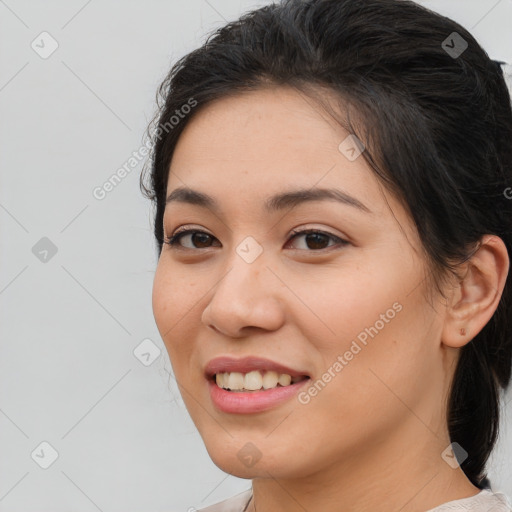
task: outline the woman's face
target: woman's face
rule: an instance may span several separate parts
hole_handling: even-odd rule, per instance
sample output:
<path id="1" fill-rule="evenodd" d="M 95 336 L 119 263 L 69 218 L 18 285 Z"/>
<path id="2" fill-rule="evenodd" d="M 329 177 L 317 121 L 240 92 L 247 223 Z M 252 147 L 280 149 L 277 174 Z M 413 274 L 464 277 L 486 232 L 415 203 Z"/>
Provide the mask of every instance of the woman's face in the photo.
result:
<path id="1" fill-rule="evenodd" d="M 157 325 L 166 346 L 183 399 L 213 461 L 225 471 L 244 478 L 261 476 L 300 477 L 337 465 L 353 470 L 374 461 L 412 458 L 433 442 L 441 453 L 450 440 L 434 436 L 445 428 L 444 401 L 454 354 L 441 343 L 444 310 L 441 303 L 430 303 L 425 293 L 428 272 L 415 228 L 403 207 L 381 187 L 347 132 L 296 91 L 284 87 L 256 91 L 213 102 L 192 119 L 182 134 L 171 162 L 167 195 L 183 187 L 210 196 L 215 206 L 181 195 L 166 204 L 163 231 L 167 239 L 183 228 L 201 232 L 182 236 L 174 246 L 164 245 L 154 279 L 153 308 Z M 337 191 L 339 201 L 321 193 L 326 189 Z M 224 374 L 218 378 L 223 390 L 210 374 Z M 309 200 L 294 194 L 301 189 Z M 295 234 L 310 229 L 314 234 Z"/>

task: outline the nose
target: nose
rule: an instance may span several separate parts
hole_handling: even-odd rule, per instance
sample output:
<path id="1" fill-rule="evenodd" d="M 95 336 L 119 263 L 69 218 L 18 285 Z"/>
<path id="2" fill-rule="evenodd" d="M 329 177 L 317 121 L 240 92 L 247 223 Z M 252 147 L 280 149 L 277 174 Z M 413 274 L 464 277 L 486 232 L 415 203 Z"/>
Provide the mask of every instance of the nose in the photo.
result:
<path id="1" fill-rule="evenodd" d="M 285 288 L 279 278 L 268 267 L 263 254 L 254 261 L 249 263 L 235 253 L 225 273 L 214 287 L 211 299 L 203 311 L 201 320 L 208 327 L 229 337 L 236 338 L 247 336 L 252 329 L 277 330 L 282 326 L 285 318 L 284 305 L 284 297 L 280 296 Z"/>

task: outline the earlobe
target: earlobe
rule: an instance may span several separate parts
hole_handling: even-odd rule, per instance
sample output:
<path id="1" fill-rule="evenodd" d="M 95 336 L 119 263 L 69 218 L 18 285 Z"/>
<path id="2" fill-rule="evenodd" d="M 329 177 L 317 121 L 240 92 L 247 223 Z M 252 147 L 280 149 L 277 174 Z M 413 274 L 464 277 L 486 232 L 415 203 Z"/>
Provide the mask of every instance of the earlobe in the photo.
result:
<path id="1" fill-rule="evenodd" d="M 468 261 L 464 263 L 465 273 L 453 290 L 450 299 L 446 307 L 446 315 L 441 340 L 445 345 L 456 348 L 460 348 L 470 342 L 484 327 L 492 317 L 498 306 L 502 295 L 509 269 L 509 258 L 507 249 L 502 239 L 494 235 L 485 235 L 480 242 L 479 248 Z"/>

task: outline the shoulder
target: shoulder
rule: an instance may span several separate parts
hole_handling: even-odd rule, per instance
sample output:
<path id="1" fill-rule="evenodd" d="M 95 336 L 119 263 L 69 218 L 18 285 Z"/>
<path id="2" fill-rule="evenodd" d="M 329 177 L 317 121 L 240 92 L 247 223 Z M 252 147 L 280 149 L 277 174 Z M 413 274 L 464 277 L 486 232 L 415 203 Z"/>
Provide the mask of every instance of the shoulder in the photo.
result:
<path id="1" fill-rule="evenodd" d="M 512 512 L 512 505 L 506 495 L 500 492 L 494 492 L 489 489 L 484 489 L 477 494 L 471 497 L 457 500 L 451 501 L 429 510 L 426 512 L 450 512 L 454 511 L 461 512 L 477 512 L 484 510 L 491 512 Z"/>
<path id="2" fill-rule="evenodd" d="M 512 506 L 510 501 L 505 494 L 485 489 L 472 497 L 451 501 L 426 512 L 479 512 L 482 510 L 486 510 L 490 512 L 512 512 Z M 243 512 L 248 503 L 252 493 L 252 489 L 249 489 L 232 497 L 202 509 L 197 510 L 197 512 Z"/>
<path id="3" fill-rule="evenodd" d="M 197 512 L 243 512 L 252 494 L 252 488 L 242 492 L 223 501 L 207 507 L 197 510 Z"/>

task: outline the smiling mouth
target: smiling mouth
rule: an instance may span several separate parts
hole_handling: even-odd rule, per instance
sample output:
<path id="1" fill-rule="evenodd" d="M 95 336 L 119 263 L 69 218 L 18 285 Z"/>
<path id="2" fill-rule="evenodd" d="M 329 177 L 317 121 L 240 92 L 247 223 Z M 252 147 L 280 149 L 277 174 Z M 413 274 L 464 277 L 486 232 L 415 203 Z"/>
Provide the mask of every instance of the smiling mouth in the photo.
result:
<path id="1" fill-rule="evenodd" d="M 290 386 L 296 383 L 309 379 L 307 375 L 294 376 L 284 373 L 279 373 L 275 371 L 264 371 L 254 370 L 246 373 L 236 372 L 228 372 L 216 373 L 210 379 L 215 382 L 218 387 L 227 391 L 238 392 L 252 392 L 263 391 L 277 388 Z"/>

